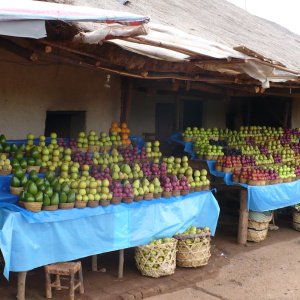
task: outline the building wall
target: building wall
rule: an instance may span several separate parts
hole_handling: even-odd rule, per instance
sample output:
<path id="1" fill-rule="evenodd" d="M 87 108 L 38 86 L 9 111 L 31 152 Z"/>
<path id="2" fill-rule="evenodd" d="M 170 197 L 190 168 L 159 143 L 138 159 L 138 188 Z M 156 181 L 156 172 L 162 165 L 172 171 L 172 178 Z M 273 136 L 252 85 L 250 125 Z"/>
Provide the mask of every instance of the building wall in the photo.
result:
<path id="1" fill-rule="evenodd" d="M 46 111 L 51 110 L 55 111 L 60 110 L 73 111 L 71 110 L 86 111 L 86 130 L 108 131 L 112 120 L 119 120 L 120 110 L 120 76 L 111 76 L 111 89 L 104 88 L 106 77 L 105 73 L 74 66 L 46 64 L 38 65 L 19 59 L 4 52 L 0 52 L 0 67 L 1 71 L 0 92 L 0 133 L 4 133 L 9 139 L 17 139 L 24 138 L 29 131 L 36 136 L 44 134 L 45 125 Z"/>
<path id="2" fill-rule="evenodd" d="M 129 120 L 129 125 L 133 135 L 142 135 L 143 132 L 151 133 L 155 133 L 155 109 L 156 103 L 172 102 L 176 102 L 176 96 L 172 95 L 148 95 L 143 92 L 133 92 L 132 102 Z M 226 117 L 227 103 L 216 100 L 207 100 L 203 97 L 203 127 L 209 128 L 213 127 L 224 128 L 226 127 Z"/>
<path id="3" fill-rule="evenodd" d="M 291 123 L 291 127 L 294 128 L 300 128 L 300 97 L 298 98 L 294 98 L 292 102 L 292 106 Z"/>

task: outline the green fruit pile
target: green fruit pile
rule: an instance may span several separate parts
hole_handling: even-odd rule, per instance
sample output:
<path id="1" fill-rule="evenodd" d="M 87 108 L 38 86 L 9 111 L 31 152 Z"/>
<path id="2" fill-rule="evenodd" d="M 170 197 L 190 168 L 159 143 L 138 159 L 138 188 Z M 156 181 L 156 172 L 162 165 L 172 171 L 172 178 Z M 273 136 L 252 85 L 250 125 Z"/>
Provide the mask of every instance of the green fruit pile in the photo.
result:
<path id="1" fill-rule="evenodd" d="M 6 154 L 1 154 L 0 157 L 0 171 L 11 172 L 12 168 L 12 166 L 10 161 L 7 157 Z"/>
<path id="2" fill-rule="evenodd" d="M 16 153 L 15 151 L 15 155 L 11 162 L 12 168 L 15 169 L 18 167 L 21 167 L 24 171 L 27 167 L 27 162 L 22 151 L 18 150 L 17 151 Z"/>
<path id="3" fill-rule="evenodd" d="M 28 180 L 24 170 L 19 166 L 18 166 L 14 168 L 13 172 L 13 176 L 11 180 L 11 187 L 19 188 L 20 187 L 25 187 L 26 184 Z"/>
<path id="4" fill-rule="evenodd" d="M 41 154 L 38 149 L 38 148 L 34 146 L 35 147 L 31 147 L 29 156 L 27 160 L 28 167 L 29 166 L 41 166 L 42 164 Z"/>
<path id="5" fill-rule="evenodd" d="M 5 135 L 1 134 L 3 135 L 0 135 L 0 153 L 4 153 L 9 154 L 11 151 L 11 147 L 7 142 Z"/>

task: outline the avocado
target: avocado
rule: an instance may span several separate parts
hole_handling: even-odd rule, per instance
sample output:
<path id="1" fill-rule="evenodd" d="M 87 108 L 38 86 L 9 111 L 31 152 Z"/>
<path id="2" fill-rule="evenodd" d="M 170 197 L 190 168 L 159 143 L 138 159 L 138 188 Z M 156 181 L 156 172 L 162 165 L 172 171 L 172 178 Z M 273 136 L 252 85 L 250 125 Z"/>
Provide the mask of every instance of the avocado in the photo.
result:
<path id="1" fill-rule="evenodd" d="M 45 175 L 45 178 L 51 182 L 55 177 L 55 172 L 51 171 L 48 170 Z"/>
<path id="2" fill-rule="evenodd" d="M 3 151 L 3 147 L 1 143 L 0 144 L 0 153 L 4 152 Z"/>
<path id="3" fill-rule="evenodd" d="M 21 167 L 19 166 L 18 166 L 14 168 L 14 170 L 13 174 L 19 179 L 21 179 L 23 177 L 24 173 Z"/>
<path id="4" fill-rule="evenodd" d="M 35 182 L 36 182 L 38 178 L 38 174 L 35 170 L 31 170 L 33 171 L 30 171 L 29 175 L 29 179 Z"/>
<path id="5" fill-rule="evenodd" d="M 57 177 L 56 177 L 51 181 L 49 180 L 50 183 L 53 188 L 58 182 L 59 182 Z"/>
<path id="6" fill-rule="evenodd" d="M 20 152 L 25 151 L 26 147 L 26 145 L 25 144 L 21 144 L 19 148 L 19 150 L 22 151 Z"/>
<path id="7" fill-rule="evenodd" d="M 35 147 L 34 146 L 31 150 L 31 157 L 35 159 L 39 158 L 40 154 L 37 148 Z"/>
<path id="8" fill-rule="evenodd" d="M 35 161 L 35 165 L 37 166 L 41 166 L 42 162 L 42 159 L 41 158 L 37 158 Z"/>
<path id="9" fill-rule="evenodd" d="M 35 182 L 38 187 L 42 185 L 44 185 L 44 179 L 42 178 L 38 178 Z"/>
<path id="10" fill-rule="evenodd" d="M 68 193 L 68 197 L 67 202 L 70 203 L 74 203 L 76 198 L 76 196 L 75 192 L 71 191 Z"/>
<path id="11" fill-rule="evenodd" d="M 11 150 L 12 152 L 16 152 L 18 149 L 17 145 L 15 143 L 11 145 Z"/>
<path id="12" fill-rule="evenodd" d="M 61 190 L 61 184 L 57 182 L 53 187 L 54 192 L 60 192 Z"/>
<path id="13" fill-rule="evenodd" d="M 66 193 L 65 192 L 61 192 L 59 199 L 59 202 L 62 203 L 66 203 L 68 199 L 68 197 Z"/>
<path id="14" fill-rule="evenodd" d="M 19 162 L 22 169 L 26 169 L 27 167 L 27 161 L 25 159 L 21 159 Z"/>
<path id="15" fill-rule="evenodd" d="M 20 180 L 21 183 L 22 184 L 20 185 L 24 187 L 28 181 L 28 179 L 26 175 L 24 174 Z"/>
<path id="16" fill-rule="evenodd" d="M 59 203 L 59 193 L 55 192 L 55 194 L 54 192 L 51 198 L 51 205 L 58 205 Z"/>
<path id="17" fill-rule="evenodd" d="M 35 164 L 35 159 L 33 158 L 28 158 L 27 162 L 28 166 L 34 166 Z"/>
<path id="18" fill-rule="evenodd" d="M 51 200 L 49 196 L 46 194 L 44 194 L 43 197 L 43 205 L 45 206 L 49 206 L 51 204 Z"/>
<path id="19" fill-rule="evenodd" d="M 11 148 L 9 144 L 4 144 L 3 146 L 3 150 L 6 154 L 7 153 L 11 152 Z"/>
<path id="20" fill-rule="evenodd" d="M 46 194 L 50 197 L 52 197 L 53 193 L 53 189 L 49 186 L 47 187 L 46 188 L 44 192 Z"/>
<path id="21" fill-rule="evenodd" d="M 21 183 L 19 179 L 15 176 L 13 176 L 11 182 L 11 186 L 14 187 L 20 187 L 21 185 Z"/>
<path id="22" fill-rule="evenodd" d="M 50 182 L 45 178 L 44 179 L 44 185 L 45 187 L 49 187 L 50 186 Z"/>
<path id="23" fill-rule="evenodd" d="M 22 191 L 19 196 L 19 200 L 22 201 L 26 200 L 25 199 L 25 193 L 26 192 Z"/>
<path id="24" fill-rule="evenodd" d="M 43 184 L 41 185 L 39 185 L 38 188 L 39 191 L 45 192 L 46 188 L 47 187 Z"/>
<path id="25" fill-rule="evenodd" d="M 15 159 L 18 159 L 16 160 L 21 161 L 23 158 L 23 153 L 19 150 L 17 150 L 15 154 Z"/>
<path id="26" fill-rule="evenodd" d="M 38 194 L 35 195 L 35 201 L 38 202 L 43 202 L 43 192 L 40 191 L 36 193 Z"/>
<path id="27" fill-rule="evenodd" d="M 31 194 L 27 192 L 26 192 L 24 196 L 24 201 L 29 202 L 35 202 L 35 197 Z"/>
<path id="28" fill-rule="evenodd" d="M 63 182 L 61 186 L 61 191 L 66 193 L 67 195 L 69 193 L 70 189 L 69 184 L 67 182 Z"/>
<path id="29" fill-rule="evenodd" d="M 14 169 L 18 167 L 20 167 L 20 165 L 19 161 L 15 158 L 11 161 L 12 168 Z"/>
<path id="30" fill-rule="evenodd" d="M 38 189 L 36 184 L 32 181 L 28 184 L 27 190 L 29 193 L 35 196 L 38 192 Z"/>
<path id="31" fill-rule="evenodd" d="M 6 142 L 6 138 L 5 135 L 1 134 L 0 137 L 0 142 L 1 144 Z"/>

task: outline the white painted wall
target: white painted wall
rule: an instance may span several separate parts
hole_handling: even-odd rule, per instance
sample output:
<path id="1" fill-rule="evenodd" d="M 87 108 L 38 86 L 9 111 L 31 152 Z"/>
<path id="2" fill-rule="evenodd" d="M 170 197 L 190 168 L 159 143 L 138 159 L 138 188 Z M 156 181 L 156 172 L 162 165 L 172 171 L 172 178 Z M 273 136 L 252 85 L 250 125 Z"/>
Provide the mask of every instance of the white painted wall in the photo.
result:
<path id="1" fill-rule="evenodd" d="M 47 64 L 41 65 L 36 65 L 17 58 L 5 52 L 0 52 L 0 68 L 1 72 L 0 89 L 0 133 L 4 133 L 8 139 L 18 139 L 25 138 L 27 133 L 31 132 L 36 136 L 44 134 L 46 113 L 47 110 L 75 110 L 86 111 L 86 129 L 89 130 L 93 129 L 97 131 L 108 131 L 112 120 L 119 121 L 120 109 L 120 76 L 111 76 L 111 88 L 107 89 L 103 87 L 106 79 L 105 73 L 72 66 Z"/>

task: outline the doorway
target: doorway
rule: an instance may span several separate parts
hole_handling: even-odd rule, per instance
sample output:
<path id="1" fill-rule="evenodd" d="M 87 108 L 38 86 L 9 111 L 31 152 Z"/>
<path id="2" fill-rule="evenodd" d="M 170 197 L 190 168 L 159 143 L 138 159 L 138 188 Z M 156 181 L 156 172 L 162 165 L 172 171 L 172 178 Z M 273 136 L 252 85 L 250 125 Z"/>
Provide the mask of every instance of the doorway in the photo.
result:
<path id="1" fill-rule="evenodd" d="M 182 124 L 182 128 L 183 130 L 188 127 L 202 127 L 202 118 L 203 106 L 202 101 L 190 100 L 183 100 L 183 107 Z"/>
<path id="2" fill-rule="evenodd" d="M 85 131 L 86 115 L 86 111 L 47 111 L 46 115 L 45 130 L 45 136 L 50 136 L 50 132 L 56 132 L 58 137 L 69 138 L 67 137 L 73 138 L 77 138 L 79 131 Z"/>
<path id="3" fill-rule="evenodd" d="M 157 103 L 156 105 L 155 118 L 155 126 L 156 138 L 161 141 L 164 141 L 168 139 L 173 132 L 175 128 L 176 111 L 175 107 L 175 103 Z"/>

